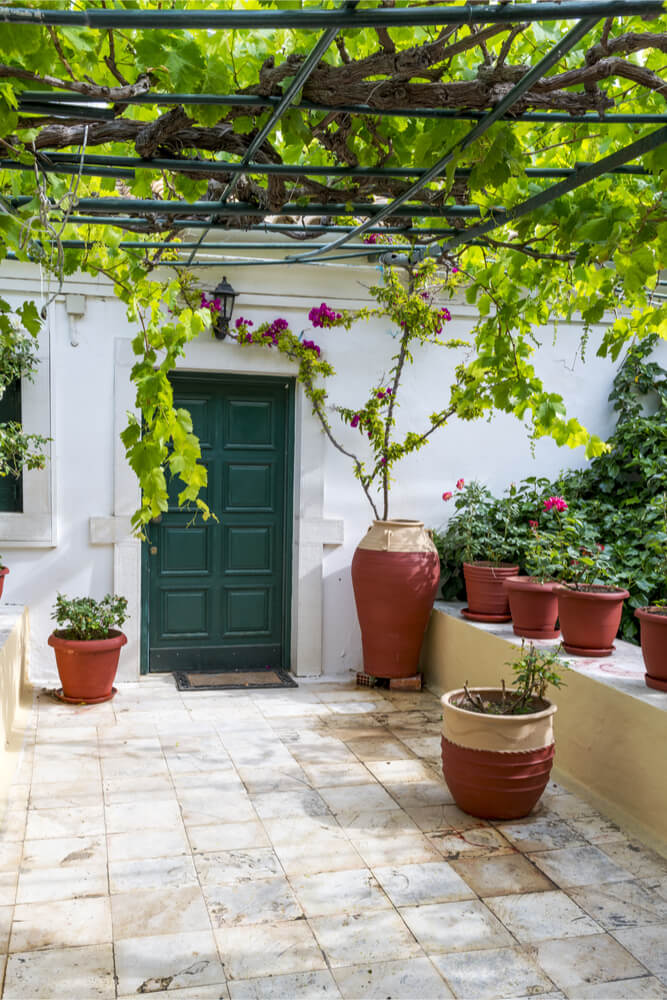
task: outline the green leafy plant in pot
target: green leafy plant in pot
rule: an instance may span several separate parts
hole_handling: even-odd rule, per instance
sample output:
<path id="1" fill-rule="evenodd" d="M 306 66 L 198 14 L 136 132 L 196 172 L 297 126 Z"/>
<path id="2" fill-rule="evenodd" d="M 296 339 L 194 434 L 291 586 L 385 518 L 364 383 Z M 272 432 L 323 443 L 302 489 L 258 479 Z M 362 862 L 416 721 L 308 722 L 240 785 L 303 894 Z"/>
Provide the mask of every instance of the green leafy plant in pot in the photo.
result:
<path id="1" fill-rule="evenodd" d="M 629 597 L 628 591 L 616 585 L 609 555 L 585 517 L 585 507 L 575 514 L 562 497 L 552 497 L 555 528 L 539 535 L 532 551 L 534 560 L 542 566 L 542 570 L 559 580 L 555 591 L 558 602 L 558 613 L 564 648 L 570 654 L 594 657 L 611 655 L 613 643 L 620 624 L 624 600 Z"/>
<path id="2" fill-rule="evenodd" d="M 547 686 L 559 687 L 564 683 L 559 672 L 559 650 L 537 651 L 531 642 L 526 649 L 522 644 L 521 657 L 511 665 L 515 673 L 514 690 L 508 690 L 503 680 L 501 688 L 469 688 L 467 681 L 463 688 L 447 692 L 441 698 L 443 716 L 441 741 L 443 772 L 447 784 L 459 808 L 475 816 L 490 819 L 514 819 L 527 815 L 536 805 L 548 781 L 554 757 L 553 717 L 557 708 L 546 696 Z"/>
<path id="3" fill-rule="evenodd" d="M 116 676 L 121 648 L 128 640 L 120 628 L 127 618 L 127 599 L 121 596 L 108 594 L 100 601 L 87 597 L 70 599 L 59 593 L 51 615 L 59 627 L 49 637 L 48 642 L 54 649 L 58 671 L 62 686 L 61 699 L 68 702 L 93 704 L 107 701 L 114 696 L 113 682 Z"/>
<path id="4" fill-rule="evenodd" d="M 497 622 L 510 620 L 510 610 L 504 586 L 505 579 L 518 575 L 519 566 L 512 561 L 517 551 L 514 511 L 517 489 L 512 485 L 499 505 L 488 488 L 476 481 L 466 484 L 462 478 L 456 482 L 456 494 L 449 491 L 443 492 L 443 502 L 453 499 L 456 512 L 449 520 L 445 543 L 459 548 L 463 558 L 463 568 L 468 604 L 461 612 L 464 617 L 477 621 Z"/>

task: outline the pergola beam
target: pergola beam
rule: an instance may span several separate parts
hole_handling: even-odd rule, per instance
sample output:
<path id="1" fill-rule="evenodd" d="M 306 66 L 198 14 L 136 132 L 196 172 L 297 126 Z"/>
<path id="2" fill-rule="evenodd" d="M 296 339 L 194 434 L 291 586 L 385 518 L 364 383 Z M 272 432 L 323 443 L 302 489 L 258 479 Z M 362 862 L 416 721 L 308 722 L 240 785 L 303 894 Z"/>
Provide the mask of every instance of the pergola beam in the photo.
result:
<path id="1" fill-rule="evenodd" d="M 318 176 L 348 178 L 420 178 L 426 173 L 426 169 L 394 167 L 350 167 L 297 165 L 251 162 L 244 166 L 240 163 L 223 160 L 210 160 L 189 161 L 181 159 L 161 158 L 144 159 L 135 157 L 94 155 L 84 156 L 82 168 L 81 159 L 74 154 L 41 152 L 38 157 L 38 167 L 45 172 L 77 174 L 81 172 L 89 176 L 109 176 L 124 179 L 134 179 L 136 169 L 168 170 L 188 174 L 235 174 L 269 175 L 273 174 L 298 177 Z M 535 178 L 550 178 L 565 177 L 574 173 L 574 168 L 539 168 L 525 168 L 525 176 Z M 0 169 L 34 171 L 33 165 L 14 160 L 0 158 Z M 645 168 L 624 166 L 616 169 L 614 173 L 646 175 Z M 454 173 L 456 180 L 470 177 L 473 168 L 457 168 Z"/>
<path id="2" fill-rule="evenodd" d="M 19 109 L 25 113 L 76 117 L 115 118 L 116 114 L 109 109 L 93 107 L 88 110 L 82 106 L 101 103 L 99 98 L 67 91 L 24 91 L 19 94 Z M 306 100 L 292 103 L 291 108 L 325 113 L 336 112 L 381 117 L 395 117 L 429 119 L 452 119 L 480 121 L 487 112 L 449 108 L 379 108 L 368 105 L 349 105 L 323 104 Z M 123 104 L 170 106 L 207 105 L 242 107 L 254 111 L 278 106 L 282 98 L 239 94 L 193 94 L 145 93 L 123 100 Z M 502 120 L 551 124 L 564 123 L 589 123 L 596 126 L 618 124 L 661 124 L 667 121 L 667 114 L 609 114 L 599 115 L 595 113 L 573 114 L 565 112 L 524 112 L 515 114 L 510 111 Z"/>
<path id="3" fill-rule="evenodd" d="M 565 0 L 560 2 L 448 5 L 438 6 L 365 9 L 353 12 L 344 8 L 329 10 L 215 10 L 179 9 L 147 10 L 90 8 L 79 10 L 57 10 L 26 8 L 0 8 L 0 22 L 41 26 L 85 27 L 101 30 L 118 29 L 164 29 L 247 30 L 377 28 L 455 24 L 511 23 L 571 20 L 657 14 L 664 11 L 662 0 Z"/>

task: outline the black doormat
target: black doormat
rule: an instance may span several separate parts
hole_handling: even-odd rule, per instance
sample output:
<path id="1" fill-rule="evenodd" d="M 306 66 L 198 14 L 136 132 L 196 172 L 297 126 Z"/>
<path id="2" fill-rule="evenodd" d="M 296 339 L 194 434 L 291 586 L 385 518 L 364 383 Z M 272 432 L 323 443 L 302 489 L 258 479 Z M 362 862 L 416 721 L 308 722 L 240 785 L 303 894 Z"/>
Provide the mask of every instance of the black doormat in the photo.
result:
<path id="1" fill-rule="evenodd" d="M 216 672 L 174 672 L 177 689 L 183 691 L 264 688 L 299 687 L 293 678 L 285 671 L 270 669 L 259 670 L 235 670 Z"/>

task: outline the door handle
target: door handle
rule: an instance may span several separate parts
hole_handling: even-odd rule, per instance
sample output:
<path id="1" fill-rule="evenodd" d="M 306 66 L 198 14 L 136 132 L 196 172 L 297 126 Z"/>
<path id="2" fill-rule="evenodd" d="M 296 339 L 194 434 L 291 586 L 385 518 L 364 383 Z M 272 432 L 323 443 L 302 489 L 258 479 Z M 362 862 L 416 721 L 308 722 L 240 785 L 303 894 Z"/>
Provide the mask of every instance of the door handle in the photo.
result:
<path id="1" fill-rule="evenodd" d="M 156 555 L 158 551 L 158 550 L 157 546 L 153 545 L 151 545 L 149 550 L 151 555 Z"/>

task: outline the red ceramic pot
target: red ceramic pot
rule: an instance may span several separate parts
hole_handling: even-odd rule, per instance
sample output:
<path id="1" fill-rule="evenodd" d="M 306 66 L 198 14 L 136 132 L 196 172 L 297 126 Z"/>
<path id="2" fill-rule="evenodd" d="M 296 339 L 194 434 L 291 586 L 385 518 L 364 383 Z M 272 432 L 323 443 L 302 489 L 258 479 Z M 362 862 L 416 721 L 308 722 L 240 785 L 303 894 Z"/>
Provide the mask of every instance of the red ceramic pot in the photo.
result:
<path id="1" fill-rule="evenodd" d="M 444 778 L 457 804 L 464 811 L 483 819 L 514 819 L 527 815 L 536 805 L 548 782 L 554 755 L 553 717 L 557 707 L 544 698 L 538 711 L 522 715 L 488 715 L 461 708 L 460 703 L 464 690 L 448 691 L 441 699 L 443 714 L 441 749 Z M 501 697 L 500 689 L 478 689 L 473 689 L 485 699 Z"/>
<path id="2" fill-rule="evenodd" d="M 563 647 L 569 654 L 593 657 L 609 656 L 613 650 L 613 642 L 619 628 L 624 600 L 629 597 L 629 592 L 625 590 L 601 586 L 592 586 L 587 589 L 575 590 L 560 584 L 556 589 L 558 600 L 558 613 L 563 640 Z"/>
<path id="3" fill-rule="evenodd" d="M 555 748 L 554 744 L 531 751 L 508 753 L 476 750 L 457 746 L 442 737 L 441 743 L 444 778 L 458 807 L 463 811 L 477 817 L 487 819 L 516 819 L 528 815 L 540 799 L 548 782 L 552 766 Z"/>
<path id="4" fill-rule="evenodd" d="M 505 579 L 504 584 L 509 601 L 514 633 L 525 638 L 538 639 L 553 639 L 559 637 L 560 631 L 557 626 L 558 610 L 558 600 L 554 588 L 558 585 L 552 581 L 542 583 L 529 576 L 513 576 Z"/>
<path id="5" fill-rule="evenodd" d="M 463 567 L 468 605 L 462 612 L 463 616 L 473 620 L 493 622 L 510 620 L 509 604 L 504 585 L 505 579 L 518 575 L 519 566 L 506 564 L 496 565 L 487 562 L 463 563 Z"/>
<path id="6" fill-rule="evenodd" d="M 352 563 L 352 579 L 358 616 L 361 627 L 364 671 L 369 675 L 386 678 L 410 677 L 418 673 L 420 651 L 440 576 L 439 558 L 430 536 L 420 521 L 375 521 L 357 548 Z"/>
<path id="7" fill-rule="evenodd" d="M 75 640 L 63 638 L 54 632 L 49 636 L 48 644 L 54 648 L 57 666 L 62 686 L 62 700 L 79 703 L 84 702 L 90 704 L 108 701 L 116 693 L 113 684 L 117 670 L 121 647 L 127 643 L 127 637 L 121 632 L 113 630 L 108 638 L 95 640 Z"/>
<path id="8" fill-rule="evenodd" d="M 6 567 L 0 567 L 0 598 L 2 595 L 4 586 L 4 582 L 5 576 L 9 573 L 9 569 Z"/>
<path id="9" fill-rule="evenodd" d="M 667 608 L 646 607 L 635 609 L 635 615 L 640 622 L 642 652 L 646 669 L 645 680 L 647 686 L 663 691 L 667 691 Z"/>

